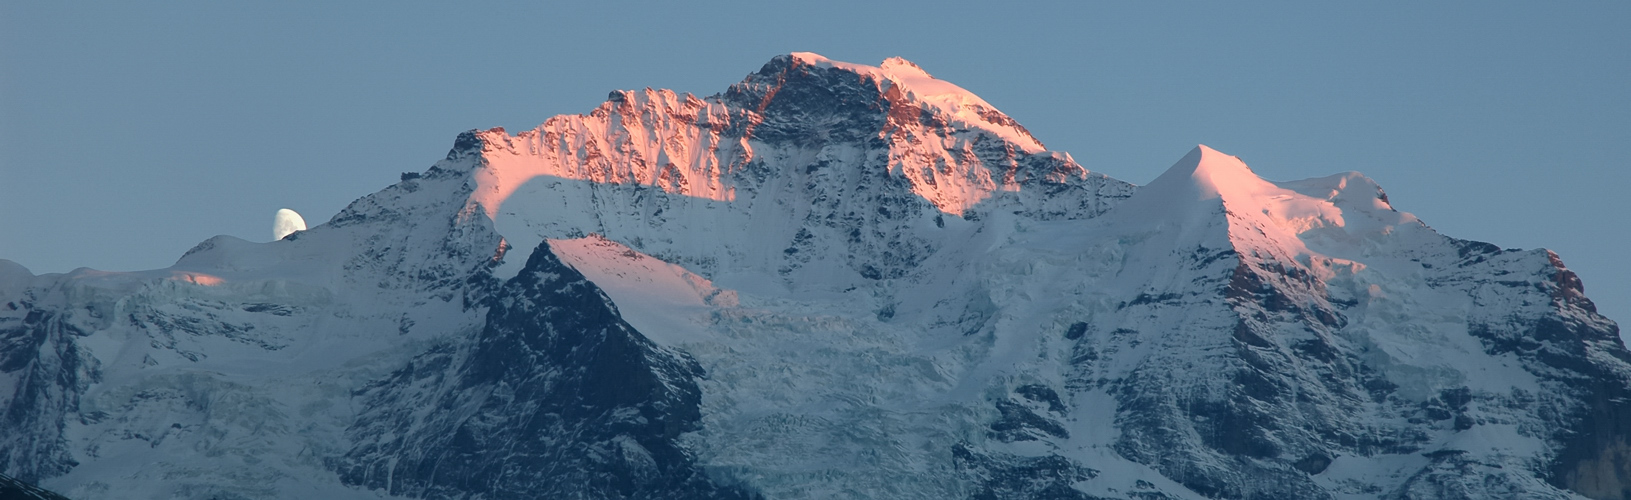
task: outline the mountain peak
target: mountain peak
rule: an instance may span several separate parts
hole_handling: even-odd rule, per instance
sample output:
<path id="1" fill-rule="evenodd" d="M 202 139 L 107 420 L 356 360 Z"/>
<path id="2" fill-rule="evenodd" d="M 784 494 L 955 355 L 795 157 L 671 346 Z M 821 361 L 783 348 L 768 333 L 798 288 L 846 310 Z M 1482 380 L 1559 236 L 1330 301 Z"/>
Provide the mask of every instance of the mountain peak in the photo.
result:
<path id="1" fill-rule="evenodd" d="M 1023 127 L 974 93 L 950 82 L 936 78 L 915 63 L 899 57 L 891 57 L 874 66 L 838 61 L 810 52 L 797 52 L 772 59 L 759 73 L 760 77 L 783 78 L 782 72 L 802 66 L 847 72 L 873 82 L 886 100 L 896 104 L 914 106 L 938 118 L 934 120 L 981 129 L 1014 144 L 1026 153 L 1036 153 L 1046 150 L 1045 146 Z"/>
<path id="2" fill-rule="evenodd" d="M 1136 227 L 1156 227 L 1179 235 L 1178 247 L 1194 244 L 1210 248 L 1231 247 L 1239 254 L 1275 261 L 1280 265 L 1300 266 L 1312 262 L 1340 262 L 1352 269 L 1362 268 L 1352 262 L 1376 261 L 1367 243 L 1389 238 L 1431 240 L 1436 237 L 1411 214 L 1394 210 L 1376 182 L 1356 172 L 1294 181 L 1273 182 L 1263 179 L 1238 158 L 1200 144 L 1125 203 L 1113 210 Z M 1305 272 L 1325 272 L 1310 268 Z"/>
<path id="3" fill-rule="evenodd" d="M 1228 155 L 1204 145 L 1198 145 L 1138 192 L 1127 205 L 1118 209 L 1140 219 L 1166 219 L 1170 218 L 1207 221 L 1224 206 L 1240 210 L 1243 206 L 1257 204 L 1258 200 L 1272 197 L 1278 189 L 1271 183 L 1260 178 L 1237 157 Z"/>
<path id="4" fill-rule="evenodd" d="M 891 57 L 874 66 L 838 61 L 811 52 L 794 52 L 786 57 L 795 63 L 820 68 L 834 68 L 864 76 L 871 77 L 881 83 L 906 87 L 906 90 L 922 96 L 957 96 L 985 106 L 990 105 L 971 92 L 948 82 L 935 78 L 920 66 L 906 59 L 899 57 Z M 772 59 L 771 65 L 781 58 Z"/>
<path id="5" fill-rule="evenodd" d="M 834 60 L 819 54 L 811 52 L 793 52 L 785 56 L 779 56 L 772 60 L 773 64 L 776 60 L 785 59 L 801 64 L 825 68 L 838 68 L 860 73 L 877 73 L 907 75 L 920 77 L 933 78 L 929 73 L 914 62 L 898 56 L 886 58 L 876 67 Z"/>
<path id="6" fill-rule="evenodd" d="M 1198 145 L 1150 184 L 1150 188 L 1172 184 L 1181 184 L 1198 199 L 1233 198 L 1239 196 L 1249 196 L 1273 188 L 1273 184 L 1258 177 L 1254 171 L 1237 157 L 1220 152 L 1206 145 Z"/>
<path id="7" fill-rule="evenodd" d="M 901 58 L 866 67 L 802 52 L 778 57 L 727 91 L 707 98 L 658 89 L 618 91 L 589 113 L 557 116 L 528 131 L 466 131 L 437 165 L 355 201 L 327 223 L 270 243 L 219 235 L 198 245 L 168 269 L 129 273 L 80 270 L 39 275 L 0 259 L 0 471 L 80 497 L 418 498 L 660 496 L 683 498 L 1108 498 L 1576 497 L 1564 488 L 1612 499 L 1630 482 L 1631 354 L 1555 254 L 1444 237 L 1388 204 L 1376 183 L 1354 172 L 1292 182 L 1267 182 L 1238 158 L 1198 145 L 1144 189 L 1087 171 L 1062 152 L 1041 151 L 1012 120 Z"/>
<path id="8" fill-rule="evenodd" d="M 914 73 L 923 77 L 928 77 L 932 78 L 932 76 L 915 63 L 900 57 L 891 57 L 884 60 L 879 67 L 887 72 L 908 73 Z"/>
<path id="9" fill-rule="evenodd" d="M 538 176 L 613 184 L 635 184 L 656 187 L 668 193 L 729 203 L 772 176 L 784 173 L 755 171 L 767 154 L 824 155 L 881 147 L 875 164 L 855 158 L 855 167 L 895 179 L 943 213 L 961 215 L 992 198 L 1058 184 L 1100 183 L 1065 153 L 1050 152 L 1022 126 L 967 90 L 934 77 L 912 62 L 896 57 L 871 66 L 835 61 L 815 53 L 797 52 L 776 57 L 719 96 L 701 98 L 668 90 L 614 91 L 602 105 L 586 115 L 560 115 L 531 130 L 512 135 L 500 129 L 462 133 L 447 158 L 475 167 L 472 201 L 493 218 L 516 189 Z M 1044 195 L 1027 193 L 1029 207 L 1054 206 L 1049 213 L 1096 213 L 1109 207 L 1085 207 L 1075 198 L 1046 201 Z M 814 158 L 815 164 L 837 165 L 833 158 Z M 819 169 L 805 164 L 805 176 Z"/>

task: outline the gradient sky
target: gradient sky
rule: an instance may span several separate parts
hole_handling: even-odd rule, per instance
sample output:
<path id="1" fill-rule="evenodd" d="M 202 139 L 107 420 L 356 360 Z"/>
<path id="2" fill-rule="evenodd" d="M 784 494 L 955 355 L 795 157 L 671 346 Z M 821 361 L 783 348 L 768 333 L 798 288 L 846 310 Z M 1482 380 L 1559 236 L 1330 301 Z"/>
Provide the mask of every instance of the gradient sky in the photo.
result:
<path id="1" fill-rule="evenodd" d="M 414 5 L 410 2 L 279 2 L 272 6 L 233 2 L 26 2 L 0 1 L 0 255 L 42 274 L 86 266 L 110 271 L 167 267 L 187 249 L 216 233 L 267 241 L 274 211 L 285 206 L 320 224 L 352 200 L 393 183 L 400 172 L 423 170 L 444 155 L 458 132 L 474 128 L 530 129 L 555 114 L 587 112 L 614 89 L 667 88 L 703 95 L 718 93 L 778 54 L 804 50 L 867 65 L 898 55 L 983 97 L 1022 123 L 1051 148 L 1069 152 L 1086 167 L 1134 183 L 1147 183 L 1199 142 L 1241 157 L 1266 179 L 1290 180 L 1358 170 L 1380 182 L 1397 208 L 1414 213 L 1443 234 L 1515 248 L 1550 247 L 1581 275 L 1591 296 L 1611 319 L 1631 320 L 1631 228 L 1627 147 L 1631 145 L 1631 2 L 1280 2 L 1239 5 L 1233 2 L 1064 2 L 1029 6 L 936 2 L 723 3 L 719 2 Z"/>

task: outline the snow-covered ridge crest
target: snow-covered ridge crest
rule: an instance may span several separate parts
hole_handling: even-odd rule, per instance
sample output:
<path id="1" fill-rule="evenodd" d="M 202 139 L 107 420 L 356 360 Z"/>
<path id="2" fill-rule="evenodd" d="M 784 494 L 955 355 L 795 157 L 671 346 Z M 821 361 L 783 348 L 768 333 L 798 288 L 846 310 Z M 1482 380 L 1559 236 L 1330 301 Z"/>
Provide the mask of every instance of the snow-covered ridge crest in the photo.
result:
<path id="1" fill-rule="evenodd" d="M 1254 301 L 1247 296 L 1270 286 L 1285 295 L 1287 307 L 1292 307 L 1310 321 L 1337 324 L 1341 322 L 1333 302 L 1356 300 L 1331 283 L 1346 283 L 1373 264 L 1396 269 L 1413 267 L 1413 262 L 1402 263 L 1378 256 L 1380 247 L 1405 243 L 1420 246 L 1443 245 L 1442 238 L 1409 213 L 1394 210 L 1377 183 L 1357 172 L 1289 182 L 1271 182 L 1260 177 L 1240 159 L 1200 144 L 1112 214 L 1119 224 L 1168 234 L 1176 245 L 1234 253 L 1240 261 L 1230 285 L 1236 299 Z"/>
<path id="2" fill-rule="evenodd" d="M 603 497 L 633 476 L 676 498 L 717 498 L 735 488 L 767 498 L 1456 498 L 1576 498 L 1628 498 L 1631 354 L 1555 254 L 1447 238 L 1392 207 L 1375 183 L 1355 172 L 1293 182 L 1267 182 L 1236 158 L 1201 145 L 1143 189 L 1086 171 L 1063 154 L 1027 149 L 999 114 L 957 114 L 985 105 L 901 59 L 869 68 L 798 53 L 777 58 L 720 95 L 703 98 L 661 90 L 618 92 L 588 114 L 557 117 L 513 137 L 500 129 L 462 134 L 445 161 L 353 203 L 326 223 L 269 243 L 219 236 L 198 245 L 169 269 L 135 273 L 78 272 L 40 276 L 0 260 L 0 412 L 15 416 L 0 434 L 0 473 L 38 480 L 77 498 Z"/>
<path id="3" fill-rule="evenodd" d="M 905 60 L 888 61 L 881 68 L 834 62 L 803 54 L 777 57 L 721 94 L 703 98 L 667 90 L 617 91 L 588 114 L 554 116 L 535 129 L 512 135 L 502 129 L 462 133 L 446 160 L 425 176 L 437 178 L 448 173 L 468 178 L 468 206 L 486 214 L 512 247 L 529 249 L 545 239 L 572 239 L 594 232 L 710 276 L 713 270 L 744 266 L 773 271 L 803 284 L 822 280 L 793 277 L 797 270 L 837 263 L 868 279 L 901 276 L 953 239 L 950 235 L 985 213 L 1008 212 L 1042 220 L 1091 218 L 1131 194 L 1133 186 L 1081 168 L 1067 154 L 1047 151 L 1012 120 L 960 88 L 934 79 Z M 502 278 L 519 268 L 512 261 L 499 270 Z"/>
<path id="4" fill-rule="evenodd" d="M 896 92 L 896 96 L 932 107 L 936 111 L 959 120 L 968 126 L 980 128 L 998 135 L 1022 148 L 1030 154 L 1047 149 L 1030 132 L 997 111 L 995 107 L 973 93 L 949 82 L 935 78 L 917 64 L 900 57 L 891 57 L 876 67 L 837 61 L 810 52 L 794 52 L 790 57 L 797 62 L 820 68 L 836 68 L 863 76 L 877 82 L 880 87 Z"/>
<path id="5" fill-rule="evenodd" d="M 589 114 L 555 116 L 537 128 L 511 136 L 501 128 L 471 132 L 461 138 L 449 158 L 476 153 L 480 158 L 472 200 L 493 217 L 519 186 L 538 176 L 655 187 L 668 193 L 719 201 L 735 201 L 746 167 L 764 159 L 764 148 L 791 142 L 814 154 L 841 142 L 888 152 L 878 166 L 907 181 L 912 191 L 946 214 L 960 215 L 1002 192 L 1017 192 L 1037 183 L 1078 183 L 1092 175 L 1064 153 L 1049 151 L 1022 126 L 967 90 L 933 77 L 909 61 L 894 57 L 877 67 L 834 61 L 809 52 L 777 57 L 724 94 L 704 98 L 668 90 L 615 91 Z"/>
<path id="6" fill-rule="evenodd" d="M 1130 200 L 1129 212 L 1174 216 L 1181 211 L 1193 212 L 1192 219 L 1209 219 L 1208 213 L 1221 209 L 1228 214 L 1230 242 L 1243 251 L 1257 251 L 1291 258 L 1332 257 L 1357 258 L 1359 240 L 1380 238 L 1402 227 L 1425 228 L 1414 215 L 1394 210 L 1377 184 L 1356 171 L 1319 178 L 1285 182 L 1274 182 L 1262 179 L 1237 157 L 1200 144 Z"/>
<path id="7" fill-rule="evenodd" d="M 492 218 L 515 190 L 533 178 L 543 176 L 612 184 L 631 184 L 656 187 L 669 193 L 726 202 L 734 198 L 733 187 L 726 185 L 726 172 L 740 168 L 753 154 L 744 139 L 728 140 L 719 128 L 734 121 L 729 109 L 721 103 L 699 99 L 692 95 L 648 88 L 643 91 L 613 91 L 608 100 L 587 115 L 562 115 L 551 118 L 537 128 L 511 136 L 502 128 L 468 132 L 461 137 L 450 157 L 459 153 L 459 146 L 480 147 L 478 167 L 472 172 L 475 188 L 470 200 L 480 205 Z"/>

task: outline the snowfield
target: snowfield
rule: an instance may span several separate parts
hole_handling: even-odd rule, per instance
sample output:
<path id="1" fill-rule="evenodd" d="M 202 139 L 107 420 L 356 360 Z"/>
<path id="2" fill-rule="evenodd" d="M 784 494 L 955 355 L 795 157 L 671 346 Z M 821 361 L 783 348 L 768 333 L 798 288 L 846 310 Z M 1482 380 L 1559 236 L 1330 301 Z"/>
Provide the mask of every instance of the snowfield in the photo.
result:
<path id="1" fill-rule="evenodd" d="M 875 68 L 801 53 L 778 57 L 722 94 L 704 98 L 665 90 L 621 91 L 587 114 L 555 116 L 533 130 L 462 133 L 445 160 L 351 205 L 325 223 L 259 243 L 221 235 L 201 243 L 166 270 L 36 275 L 0 260 L 0 471 L 77 498 L 990 498 L 1631 498 L 1631 354 L 1555 253 L 1447 238 L 1395 206 L 1376 183 L 1356 172 L 1290 182 L 1264 181 L 1236 157 L 1199 145 L 1148 186 L 1135 186 L 1083 168 L 971 93 L 896 57 Z"/>

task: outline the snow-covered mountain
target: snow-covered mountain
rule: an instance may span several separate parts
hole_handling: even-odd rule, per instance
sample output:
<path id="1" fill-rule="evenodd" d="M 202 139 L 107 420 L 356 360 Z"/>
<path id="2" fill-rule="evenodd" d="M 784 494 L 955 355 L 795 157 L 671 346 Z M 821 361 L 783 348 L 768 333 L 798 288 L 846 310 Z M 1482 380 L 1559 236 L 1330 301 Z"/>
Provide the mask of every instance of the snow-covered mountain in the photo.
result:
<path id="1" fill-rule="evenodd" d="M 899 58 L 871 68 L 798 52 L 776 58 L 722 94 L 704 98 L 662 90 L 616 92 L 587 115 L 558 116 L 515 136 L 501 129 L 462 133 L 445 159 L 351 205 L 327 222 L 267 244 L 220 236 L 201 243 L 168 269 L 127 273 L 82 270 L 39 276 L 0 260 L 0 471 L 78 499 L 121 498 L 1631 498 L 1631 354 L 1556 254 L 1448 238 L 1393 207 L 1376 183 L 1355 172 L 1293 182 L 1263 181 L 1238 159 L 1200 145 L 1146 187 L 1087 171 L 976 96 Z"/>

